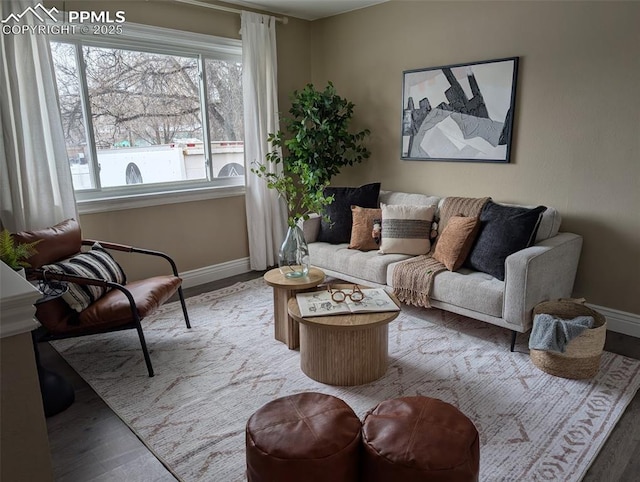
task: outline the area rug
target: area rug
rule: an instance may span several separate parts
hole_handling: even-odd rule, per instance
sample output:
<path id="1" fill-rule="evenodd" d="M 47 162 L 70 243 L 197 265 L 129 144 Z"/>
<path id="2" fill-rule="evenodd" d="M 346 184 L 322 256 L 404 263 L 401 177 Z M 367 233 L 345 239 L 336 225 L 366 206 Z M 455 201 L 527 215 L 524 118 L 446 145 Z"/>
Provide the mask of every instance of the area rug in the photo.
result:
<path id="1" fill-rule="evenodd" d="M 402 396 L 421 395 L 438 398 L 455 405 L 473 421 L 480 433 L 481 481 L 546 480 L 577 481 L 581 479 L 640 385 L 640 361 L 604 352 L 599 375 L 594 380 L 572 381 L 551 376 L 532 366 L 524 343 L 513 354 L 509 350 L 509 331 L 444 311 L 406 308 L 389 327 L 390 366 L 385 376 L 373 383 L 352 387 L 333 387 L 313 381 L 300 372 L 300 354 L 274 339 L 272 293 L 261 278 L 187 299 L 193 329 L 186 330 L 178 304 L 169 304 L 143 323 L 156 375 L 149 379 L 134 330 L 56 342 L 55 347 L 108 404 L 181 481 L 210 481 L 231 482 L 245 480 L 245 424 L 250 415 L 271 399 L 304 391 L 315 391 L 334 395 L 346 401 L 360 417 L 382 400 Z"/>

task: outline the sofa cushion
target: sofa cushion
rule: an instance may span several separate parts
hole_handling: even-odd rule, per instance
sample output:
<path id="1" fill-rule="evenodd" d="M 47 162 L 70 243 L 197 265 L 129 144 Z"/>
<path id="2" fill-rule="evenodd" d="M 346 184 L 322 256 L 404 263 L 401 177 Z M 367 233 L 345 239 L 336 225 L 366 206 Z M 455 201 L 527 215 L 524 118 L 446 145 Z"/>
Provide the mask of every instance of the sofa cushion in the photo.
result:
<path id="1" fill-rule="evenodd" d="M 328 270 L 359 278 L 368 281 L 384 285 L 387 281 L 387 267 L 392 263 L 409 259 L 411 256 L 399 254 L 392 254 L 383 256 L 379 255 L 377 251 L 361 251 L 349 249 L 347 244 L 334 245 L 327 243 L 319 242 L 309 243 L 309 248 L 310 258 L 312 265 Z"/>
<path id="2" fill-rule="evenodd" d="M 539 226 L 536 235 L 535 243 L 548 239 L 558 234 L 562 219 L 559 213 L 555 208 L 547 206 L 546 210 L 542 214 Z M 531 208 L 533 206 L 526 206 Z"/>
<path id="3" fill-rule="evenodd" d="M 480 231 L 467 261 L 467 266 L 491 275 L 500 280 L 504 280 L 505 272 L 505 260 L 510 255 L 533 244 L 535 239 L 542 212 L 547 209 L 543 205 L 532 209 L 520 207 L 502 205 L 489 201 L 484 207 L 480 215 Z"/>
<path id="4" fill-rule="evenodd" d="M 435 206 L 395 205 L 382 204 L 382 240 L 379 253 L 386 254 L 397 254 L 420 255 L 428 253 L 431 245 L 430 240 L 431 226 L 435 213 Z"/>
<path id="5" fill-rule="evenodd" d="M 423 194 L 388 191 L 380 190 L 379 201 L 382 204 L 395 205 L 399 204 L 421 206 L 437 206 L 440 200 L 439 197 L 425 195 Z"/>
<path id="6" fill-rule="evenodd" d="M 349 246 L 350 249 L 357 249 L 363 251 L 377 250 L 379 247 L 380 238 L 374 239 L 372 233 L 375 223 L 381 224 L 382 212 L 380 208 L 363 208 L 359 206 L 352 206 L 352 213 L 353 221 Z"/>
<path id="7" fill-rule="evenodd" d="M 462 268 L 456 272 L 445 271 L 438 273 L 435 277 L 430 299 L 453 305 L 476 312 L 501 318 L 503 310 L 504 282 L 499 280 L 492 276 L 485 273 L 470 270 L 466 268 Z"/>
<path id="8" fill-rule="evenodd" d="M 466 259 L 470 251 L 478 231 L 479 225 L 479 219 L 472 217 L 454 216 L 449 219 L 447 224 L 437 240 L 433 256 L 437 260 L 444 264 L 450 272 L 458 270 Z"/>
<path id="9" fill-rule="evenodd" d="M 350 242 L 352 222 L 351 206 L 354 205 L 366 208 L 377 208 L 380 187 L 380 183 L 372 183 L 358 187 L 329 187 L 325 189 L 325 196 L 334 195 L 334 201 L 329 205 L 325 207 L 324 214 L 330 219 L 330 223 L 322 219 L 317 240 L 334 244 L 346 243 Z"/>

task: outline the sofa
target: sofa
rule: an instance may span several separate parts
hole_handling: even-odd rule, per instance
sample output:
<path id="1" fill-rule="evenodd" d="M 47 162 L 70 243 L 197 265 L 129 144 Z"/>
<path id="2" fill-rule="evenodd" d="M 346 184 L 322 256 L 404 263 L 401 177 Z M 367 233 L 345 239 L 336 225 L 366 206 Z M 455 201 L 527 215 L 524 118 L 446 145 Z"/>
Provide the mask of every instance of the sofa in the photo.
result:
<path id="1" fill-rule="evenodd" d="M 571 296 L 582 246 L 582 237 L 574 233 L 560 232 L 561 217 L 557 210 L 547 206 L 539 217 L 535 239 L 530 246 L 507 256 L 504 263 L 504 281 L 489 274 L 466 267 L 452 271 L 446 270 L 438 273 L 433 277 L 432 288 L 429 298 L 432 307 L 466 316 L 509 329 L 512 333 L 511 346 L 513 352 L 517 334 L 529 331 L 532 326 L 532 309 L 541 302 Z M 335 244 L 317 241 L 321 226 L 321 217 L 316 216 L 304 221 L 302 226 L 309 249 L 311 264 L 321 269 L 329 276 L 350 282 L 393 290 L 394 271 L 400 263 L 413 257 L 406 254 L 381 254 L 376 250 L 364 251 L 349 248 L 348 242 Z M 445 198 L 419 194 L 388 191 L 380 191 L 378 203 L 388 205 L 435 206 L 435 224 Z"/>

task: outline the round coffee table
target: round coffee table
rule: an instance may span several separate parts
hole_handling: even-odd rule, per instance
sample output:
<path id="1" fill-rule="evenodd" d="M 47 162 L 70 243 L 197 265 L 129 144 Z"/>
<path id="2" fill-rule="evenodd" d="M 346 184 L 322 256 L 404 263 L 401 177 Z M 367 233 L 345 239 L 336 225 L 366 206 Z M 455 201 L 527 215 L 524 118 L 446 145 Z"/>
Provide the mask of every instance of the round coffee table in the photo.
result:
<path id="1" fill-rule="evenodd" d="M 273 269 L 264 274 L 263 278 L 267 284 L 273 288 L 274 300 L 274 315 L 275 339 L 284 343 L 291 349 L 299 348 L 299 333 L 298 322 L 289 316 L 287 308 L 287 302 L 298 291 L 302 291 L 316 287 L 324 281 L 325 273 L 321 270 L 315 267 L 311 267 L 307 276 L 296 278 L 288 278 L 280 272 L 279 268 Z"/>
<path id="2" fill-rule="evenodd" d="M 361 385 L 378 379 L 386 373 L 388 365 L 388 324 L 399 316 L 399 311 L 350 314 L 312 317 L 302 317 L 297 301 L 294 296 L 288 303 L 288 311 L 292 318 L 300 323 L 300 346 L 301 368 L 306 375 L 319 382 L 334 385 Z M 336 288 L 350 290 L 354 284 L 331 285 Z M 399 302 L 390 294 L 395 303 L 400 306 Z"/>

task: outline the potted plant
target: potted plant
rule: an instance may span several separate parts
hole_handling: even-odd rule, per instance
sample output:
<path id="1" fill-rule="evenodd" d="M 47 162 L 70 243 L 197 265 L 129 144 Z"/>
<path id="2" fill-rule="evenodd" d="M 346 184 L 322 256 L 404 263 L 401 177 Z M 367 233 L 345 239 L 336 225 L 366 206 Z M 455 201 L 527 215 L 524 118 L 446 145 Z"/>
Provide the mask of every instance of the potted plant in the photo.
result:
<path id="1" fill-rule="evenodd" d="M 7 229 L 3 229 L 0 233 L 0 260 L 16 271 L 24 273 L 24 268 L 30 267 L 30 264 L 25 260 L 37 253 L 35 247 L 41 240 L 30 243 L 15 243 L 15 242 L 11 234 Z"/>
<path id="2" fill-rule="evenodd" d="M 352 134 L 348 129 L 353 113 L 354 104 L 338 95 L 333 85 L 330 81 L 323 91 L 316 90 L 313 84 L 308 84 L 300 91 L 294 91 L 289 116 L 282 119 L 284 129 L 268 135 L 268 141 L 272 146 L 272 151 L 267 154 L 265 163 L 255 162 L 252 171 L 266 180 L 268 188 L 275 189 L 286 202 L 288 211 L 288 231 L 279 254 L 280 268 L 286 267 L 285 275 L 291 277 L 305 276 L 308 271 L 308 251 L 299 224 L 299 220 L 308 219 L 311 213 L 322 213 L 325 206 L 333 202 L 333 196 L 325 196 L 324 191 L 332 178 L 344 167 L 359 163 L 370 156 L 370 151 L 362 144 L 369 132 L 368 128 Z M 273 168 L 280 163 L 283 168 L 280 173 Z"/>

